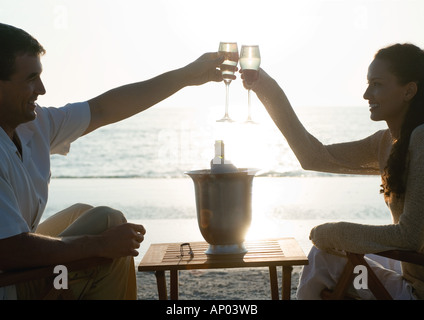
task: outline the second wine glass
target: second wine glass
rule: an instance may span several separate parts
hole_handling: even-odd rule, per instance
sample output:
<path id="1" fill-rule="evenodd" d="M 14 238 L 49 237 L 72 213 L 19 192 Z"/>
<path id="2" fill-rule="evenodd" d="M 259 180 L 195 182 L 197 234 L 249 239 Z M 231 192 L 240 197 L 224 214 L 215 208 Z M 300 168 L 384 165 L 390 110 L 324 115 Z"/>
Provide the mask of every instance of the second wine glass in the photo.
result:
<path id="1" fill-rule="evenodd" d="M 261 61 L 260 51 L 258 45 L 242 45 L 240 56 L 240 66 L 242 70 L 244 77 L 245 82 L 252 83 L 256 80 Z M 246 123 L 255 123 L 252 119 L 251 112 L 251 90 L 249 87 L 248 92 L 248 115 Z"/>
<path id="2" fill-rule="evenodd" d="M 229 116 L 228 112 L 229 106 L 229 86 L 232 80 L 232 76 L 233 76 L 237 66 L 239 58 L 238 48 L 237 43 L 233 42 L 220 42 L 219 48 L 219 52 L 224 54 L 225 58 L 223 62 L 220 67 L 225 84 L 226 88 L 225 114 L 223 118 L 216 121 L 221 122 L 234 122 Z"/>

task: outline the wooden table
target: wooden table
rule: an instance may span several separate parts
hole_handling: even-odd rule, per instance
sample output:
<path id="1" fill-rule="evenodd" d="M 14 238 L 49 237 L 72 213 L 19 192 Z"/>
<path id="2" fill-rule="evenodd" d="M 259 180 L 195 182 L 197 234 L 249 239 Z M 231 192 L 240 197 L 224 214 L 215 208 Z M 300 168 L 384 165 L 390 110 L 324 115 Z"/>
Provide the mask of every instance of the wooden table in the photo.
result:
<path id="1" fill-rule="evenodd" d="M 206 255 L 205 252 L 209 245 L 207 242 L 194 242 L 190 243 L 193 253 L 192 257 L 188 253 L 188 246 L 184 246 L 184 254 L 182 257 L 180 251 L 181 243 L 166 243 L 152 244 L 144 256 L 138 267 L 138 271 L 154 271 L 156 275 L 159 299 L 167 299 L 167 292 L 165 275 L 165 271 L 170 271 L 170 298 L 174 300 L 178 299 L 178 270 L 199 269 L 234 268 L 257 267 L 269 267 L 271 296 L 273 300 L 279 300 L 277 271 L 276 267 L 281 265 L 283 274 L 282 281 L 282 300 L 290 300 L 291 279 L 292 265 L 304 265 L 308 264 L 308 260 L 304 253 L 294 238 L 281 238 L 279 239 L 273 239 L 250 241 L 246 241 L 245 245 L 248 252 L 240 255 Z"/>

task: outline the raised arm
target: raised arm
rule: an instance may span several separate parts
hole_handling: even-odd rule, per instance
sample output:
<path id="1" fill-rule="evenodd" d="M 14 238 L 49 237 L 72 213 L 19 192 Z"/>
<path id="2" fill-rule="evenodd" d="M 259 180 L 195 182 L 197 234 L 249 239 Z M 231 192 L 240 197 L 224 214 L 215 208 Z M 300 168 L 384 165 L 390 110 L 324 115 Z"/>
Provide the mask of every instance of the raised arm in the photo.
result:
<path id="1" fill-rule="evenodd" d="M 344 143 L 339 143 L 331 145 L 324 145 L 317 139 L 307 131 L 298 118 L 283 90 L 274 79 L 269 76 L 264 70 L 260 69 L 258 79 L 252 84 L 245 84 L 246 87 L 251 87 L 263 104 L 276 125 L 284 136 L 303 168 L 307 170 L 337 173 L 364 174 L 380 174 L 379 163 L 379 148 L 381 140 L 383 137 L 383 131 L 362 140 Z"/>
<path id="2" fill-rule="evenodd" d="M 182 68 L 167 72 L 148 80 L 119 87 L 106 92 L 88 101 L 89 102 L 91 113 L 91 121 L 85 133 L 86 134 L 102 126 L 125 119 L 146 109 L 167 98 L 186 86 L 200 85 L 210 81 L 222 81 L 222 76 L 220 71 L 217 67 L 222 63 L 223 57 L 217 53 L 206 53 L 193 62 Z"/>

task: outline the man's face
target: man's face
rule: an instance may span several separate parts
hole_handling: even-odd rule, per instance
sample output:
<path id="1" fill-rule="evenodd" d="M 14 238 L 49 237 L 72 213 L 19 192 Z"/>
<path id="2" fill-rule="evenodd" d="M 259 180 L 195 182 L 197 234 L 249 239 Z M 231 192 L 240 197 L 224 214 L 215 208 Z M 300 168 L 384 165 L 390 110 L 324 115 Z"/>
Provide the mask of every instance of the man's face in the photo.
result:
<path id="1" fill-rule="evenodd" d="M 25 54 L 15 58 L 15 71 L 12 75 L 9 80 L 0 80 L 0 126 L 10 135 L 18 125 L 36 119 L 35 102 L 39 95 L 45 94 L 45 89 L 40 77 L 42 69 L 41 61 L 39 56 Z"/>

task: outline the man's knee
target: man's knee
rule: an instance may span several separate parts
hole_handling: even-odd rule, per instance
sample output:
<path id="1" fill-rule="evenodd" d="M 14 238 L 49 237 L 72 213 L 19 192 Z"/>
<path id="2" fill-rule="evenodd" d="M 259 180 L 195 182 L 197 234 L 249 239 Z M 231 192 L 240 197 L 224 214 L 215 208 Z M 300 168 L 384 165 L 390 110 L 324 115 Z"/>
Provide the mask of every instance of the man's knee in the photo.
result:
<path id="1" fill-rule="evenodd" d="M 75 203 L 67 209 L 64 210 L 69 210 L 77 212 L 83 213 L 89 210 L 93 209 L 93 206 L 83 203 Z"/>
<path id="2" fill-rule="evenodd" d="M 98 206 L 90 210 L 90 214 L 98 215 L 102 217 L 103 219 L 107 219 L 107 227 L 111 227 L 122 224 L 127 222 L 127 221 L 123 213 L 120 211 L 107 206 Z"/>

